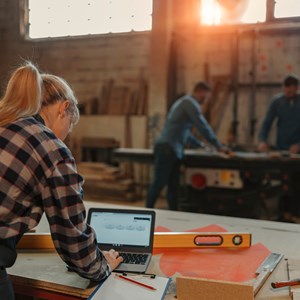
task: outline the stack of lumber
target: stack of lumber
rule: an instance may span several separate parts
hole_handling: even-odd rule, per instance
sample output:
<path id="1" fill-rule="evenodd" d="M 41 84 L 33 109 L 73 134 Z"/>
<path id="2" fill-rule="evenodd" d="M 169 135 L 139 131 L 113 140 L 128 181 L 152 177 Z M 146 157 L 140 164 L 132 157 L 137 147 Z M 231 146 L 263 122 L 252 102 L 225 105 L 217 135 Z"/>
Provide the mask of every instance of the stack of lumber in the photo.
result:
<path id="1" fill-rule="evenodd" d="M 83 176 L 85 180 L 83 188 L 86 196 L 90 196 L 95 197 L 101 199 L 105 199 L 131 201 L 135 201 L 139 198 L 135 191 L 135 185 L 133 180 L 127 176 L 122 172 L 120 168 L 115 167 L 108 165 L 104 163 L 90 162 L 82 162 L 78 164 L 78 170 L 79 174 Z"/>
<path id="2" fill-rule="evenodd" d="M 108 81 L 103 83 L 101 93 L 99 97 L 94 97 L 87 103 L 85 105 L 84 113 L 88 115 L 96 114 L 103 115 L 147 115 L 147 104 L 148 86 L 146 80 L 142 78 L 136 80 L 132 80 L 131 84 L 126 85 L 122 84 L 116 84 L 113 79 L 109 79 Z"/>

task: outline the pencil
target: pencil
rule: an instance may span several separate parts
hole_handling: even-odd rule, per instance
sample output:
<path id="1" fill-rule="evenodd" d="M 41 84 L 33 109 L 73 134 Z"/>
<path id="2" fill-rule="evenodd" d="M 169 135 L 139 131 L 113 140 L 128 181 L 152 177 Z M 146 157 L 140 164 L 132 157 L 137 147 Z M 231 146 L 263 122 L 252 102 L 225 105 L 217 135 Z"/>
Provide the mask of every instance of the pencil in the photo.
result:
<path id="1" fill-rule="evenodd" d="M 116 274 L 114 275 L 121 279 L 125 280 L 138 285 L 151 290 L 156 290 L 156 288 L 152 287 L 153 286 L 147 285 L 142 283 L 129 278 L 122 275 Z"/>
<path id="2" fill-rule="evenodd" d="M 300 285 L 300 279 L 293 279 L 295 280 L 284 281 L 276 282 L 272 282 L 271 285 L 273 288 L 279 288 L 283 287 L 290 286 Z"/>

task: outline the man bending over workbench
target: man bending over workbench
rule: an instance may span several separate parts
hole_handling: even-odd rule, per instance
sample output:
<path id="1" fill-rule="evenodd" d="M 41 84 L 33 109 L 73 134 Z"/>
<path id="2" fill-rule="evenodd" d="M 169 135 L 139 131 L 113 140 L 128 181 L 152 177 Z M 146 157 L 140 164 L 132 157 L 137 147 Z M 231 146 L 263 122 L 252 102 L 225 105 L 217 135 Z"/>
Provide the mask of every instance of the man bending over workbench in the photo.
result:
<path id="1" fill-rule="evenodd" d="M 270 147 L 267 141 L 270 130 L 275 119 L 277 120 L 276 129 L 276 149 L 280 151 L 288 151 L 292 154 L 300 153 L 300 95 L 298 91 L 299 80 L 297 76 L 293 75 L 289 75 L 284 79 L 283 86 L 283 93 L 275 96 L 270 105 L 260 131 L 259 136 L 260 142 L 257 149 L 262 152 L 268 151 Z M 300 176 L 300 172 L 294 172 L 290 174 L 290 183 L 289 192 L 280 198 L 279 207 L 280 213 L 279 220 L 282 221 L 294 222 L 299 216 Z"/>
<path id="2" fill-rule="evenodd" d="M 222 145 L 209 125 L 202 113 L 201 106 L 210 95 L 210 88 L 208 84 L 204 82 L 200 82 L 195 85 L 191 95 L 185 95 L 179 98 L 171 107 L 164 125 L 164 127 L 154 147 L 154 154 L 155 158 L 154 167 L 154 177 L 149 189 L 147 197 L 146 207 L 153 208 L 158 197 L 162 189 L 167 185 L 168 190 L 167 193 L 168 208 L 172 210 L 177 210 L 178 206 L 178 194 L 180 178 L 180 164 L 184 157 L 184 146 L 189 145 L 193 148 L 203 147 L 203 145 L 191 132 L 192 127 L 195 127 L 204 138 L 219 151 L 224 152 L 230 151 L 226 146 Z"/>

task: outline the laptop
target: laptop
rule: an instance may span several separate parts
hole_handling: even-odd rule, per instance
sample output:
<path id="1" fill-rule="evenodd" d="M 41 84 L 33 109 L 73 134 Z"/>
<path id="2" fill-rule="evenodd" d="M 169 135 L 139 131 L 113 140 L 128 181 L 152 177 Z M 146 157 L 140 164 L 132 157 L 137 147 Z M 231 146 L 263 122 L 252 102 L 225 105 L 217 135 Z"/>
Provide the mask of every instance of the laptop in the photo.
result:
<path id="1" fill-rule="evenodd" d="M 125 260 L 113 271 L 120 272 L 145 273 L 152 257 L 154 231 L 155 217 L 155 212 L 150 210 L 119 209 L 111 208 L 90 208 L 88 212 L 88 216 L 87 220 L 88 224 L 92 226 L 96 233 L 98 246 L 102 250 L 116 249 Z"/>

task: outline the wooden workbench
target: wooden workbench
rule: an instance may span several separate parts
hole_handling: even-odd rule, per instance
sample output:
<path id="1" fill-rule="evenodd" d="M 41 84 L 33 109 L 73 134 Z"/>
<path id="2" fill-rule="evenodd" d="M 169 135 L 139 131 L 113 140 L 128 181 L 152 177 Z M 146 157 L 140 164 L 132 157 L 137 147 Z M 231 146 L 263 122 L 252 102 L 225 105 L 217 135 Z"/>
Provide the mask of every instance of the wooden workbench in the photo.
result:
<path id="1" fill-rule="evenodd" d="M 86 299 L 94 288 L 89 285 L 89 281 L 80 277 L 73 273 L 68 272 L 65 265 L 55 252 L 37 253 L 20 253 L 16 263 L 9 271 L 17 292 L 24 295 L 34 295 L 41 298 L 61 300 L 80 299 Z M 181 212 L 177 212 L 165 210 L 157 210 L 156 226 L 166 227 L 173 231 L 183 231 L 215 224 L 222 227 L 231 232 L 248 232 L 252 233 L 252 244 L 261 243 L 268 248 L 271 252 L 282 253 L 287 258 L 297 259 L 299 255 L 300 241 L 299 237 L 300 233 L 300 226 L 295 224 L 246 219 Z M 287 280 L 287 274 L 286 261 L 283 260 L 272 276 L 257 295 L 256 299 L 290 299 L 288 288 L 273 290 L 270 287 L 270 281 Z M 159 255 L 153 257 L 148 271 L 162 275 L 158 264 L 159 260 Z M 37 232 L 49 232 L 48 222 L 44 216 L 37 228 Z M 91 207 L 111 207 L 114 205 L 92 202 L 85 202 L 87 209 Z M 171 284 L 169 295 L 165 296 L 168 300 L 172 299 L 175 292 L 175 286 Z"/>
<path id="2" fill-rule="evenodd" d="M 221 169 L 258 170 L 274 170 L 283 169 L 291 171 L 295 171 L 299 170 L 300 162 L 300 154 L 290 154 L 285 151 L 264 153 L 236 151 L 229 155 L 214 151 L 208 151 L 201 149 L 187 149 L 185 152 L 184 164 L 188 167 L 215 168 Z M 154 163 L 154 156 L 153 149 L 125 148 L 118 148 L 113 151 L 113 159 L 119 161 L 127 161 L 143 163 Z"/>

